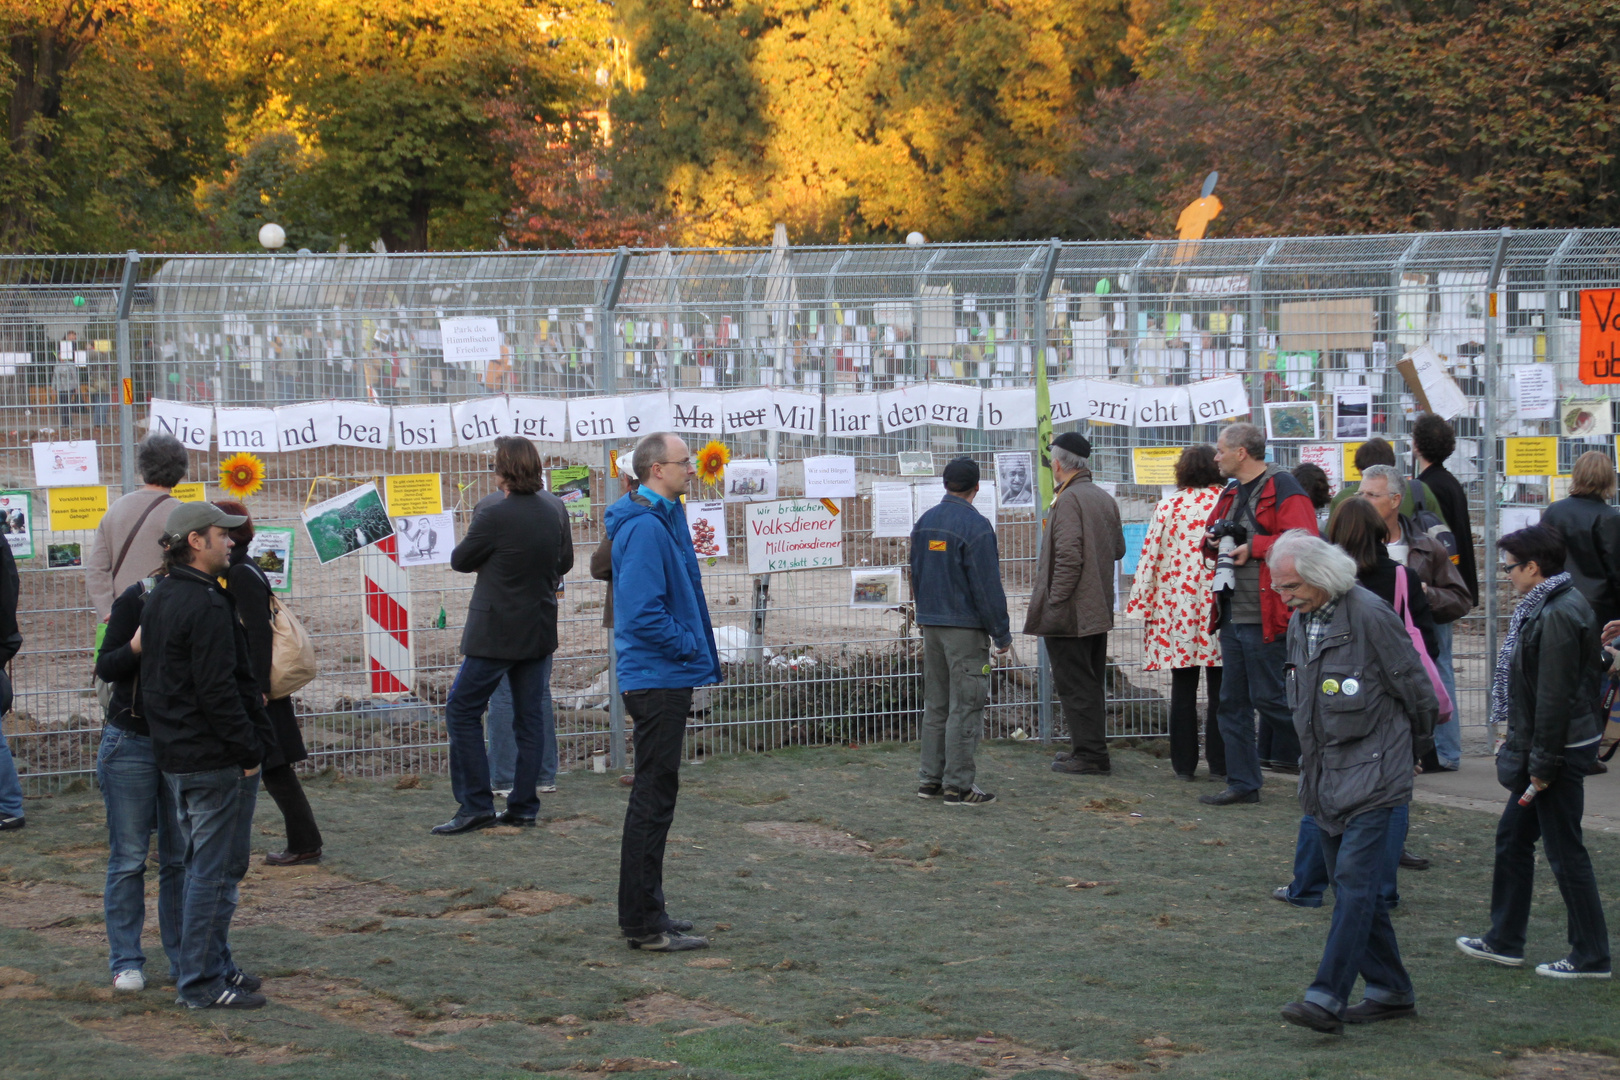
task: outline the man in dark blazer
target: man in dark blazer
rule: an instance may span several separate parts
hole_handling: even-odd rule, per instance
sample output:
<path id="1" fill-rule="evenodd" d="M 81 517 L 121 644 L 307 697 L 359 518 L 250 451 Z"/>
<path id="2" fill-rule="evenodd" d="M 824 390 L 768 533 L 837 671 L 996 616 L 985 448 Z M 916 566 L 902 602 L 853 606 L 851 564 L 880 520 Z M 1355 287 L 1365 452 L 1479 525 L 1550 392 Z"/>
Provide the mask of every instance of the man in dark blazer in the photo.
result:
<path id="1" fill-rule="evenodd" d="M 563 502 L 541 489 L 541 460 L 533 444 L 520 437 L 497 438 L 494 470 L 506 498 L 480 504 L 464 539 L 452 550 L 451 567 L 457 572 L 478 574 L 460 647 L 464 657 L 446 704 L 452 790 L 459 804 L 455 818 L 431 830 L 440 836 L 464 833 L 498 823 L 532 827 L 540 810 L 536 784 L 542 752 L 542 703 L 557 642 L 557 587 L 575 559 L 571 534 Z M 502 814 L 495 814 L 482 722 L 488 701 L 504 675 L 512 684 L 517 755 L 513 785 Z"/>

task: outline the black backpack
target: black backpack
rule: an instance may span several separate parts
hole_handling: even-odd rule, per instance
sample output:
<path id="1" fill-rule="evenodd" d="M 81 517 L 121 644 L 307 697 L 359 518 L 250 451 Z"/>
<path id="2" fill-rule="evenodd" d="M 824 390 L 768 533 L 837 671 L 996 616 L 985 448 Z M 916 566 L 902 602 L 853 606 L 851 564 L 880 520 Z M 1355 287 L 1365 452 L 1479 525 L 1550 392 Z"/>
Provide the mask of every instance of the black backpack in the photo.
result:
<path id="1" fill-rule="evenodd" d="M 1414 509 L 1412 520 L 1416 528 L 1442 546 L 1453 564 L 1459 563 L 1459 550 L 1455 536 L 1449 524 L 1441 516 L 1425 508 L 1425 499 L 1426 489 L 1420 480 L 1415 478 L 1410 481 Z"/>

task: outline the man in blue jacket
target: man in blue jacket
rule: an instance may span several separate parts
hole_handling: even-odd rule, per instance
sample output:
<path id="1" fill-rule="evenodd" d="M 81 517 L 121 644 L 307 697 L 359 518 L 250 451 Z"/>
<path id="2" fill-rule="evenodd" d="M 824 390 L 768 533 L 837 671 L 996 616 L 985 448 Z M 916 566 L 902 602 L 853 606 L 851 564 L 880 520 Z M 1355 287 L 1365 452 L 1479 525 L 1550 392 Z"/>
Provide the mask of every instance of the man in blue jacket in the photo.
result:
<path id="1" fill-rule="evenodd" d="M 612 504 L 603 517 L 612 546 L 612 578 L 618 687 L 634 726 L 635 770 L 622 836 L 618 908 L 621 930 L 632 948 L 676 952 L 707 947 L 707 939 L 688 935 L 692 922 L 668 918 L 662 887 L 663 854 L 677 799 L 681 750 L 695 687 L 720 682 L 722 675 L 697 560 L 681 500 L 695 471 L 684 440 L 664 432 L 644 437 L 633 451 L 633 470 L 641 485 Z"/>
<path id="2" fill-rule="evenodd" d="M 975 758 L 989 686 L 988 639 L 993 639 L 998 655 L 1010 650 L 1011 636 L 1005 595 L 999 576 L 999 556 L 994 526 L 971 505 L 979 489 L 980 467 L 968 457 L 952 460 L 944 470 L 945 499 L 920 517 L 911 534 L 910 567 L 916 618 L 924 638 L 924 700 L 919 798 L 944 798 L 945 805 L 980 806 L 995 802 L 995 796 L 975 785 Z"/>

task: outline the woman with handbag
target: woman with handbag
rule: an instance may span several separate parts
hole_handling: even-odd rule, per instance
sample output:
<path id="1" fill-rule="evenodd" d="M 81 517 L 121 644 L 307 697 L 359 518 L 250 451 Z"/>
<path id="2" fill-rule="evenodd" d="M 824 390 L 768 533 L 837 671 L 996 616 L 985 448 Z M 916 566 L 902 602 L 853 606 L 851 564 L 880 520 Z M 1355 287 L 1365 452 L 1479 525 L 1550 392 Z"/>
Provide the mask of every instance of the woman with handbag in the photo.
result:
<path id="1" fill-rule="evenodd" d="M 1570 952 L 1565 958 L 1536 966 L 1537 975 L 1562 979 L 1610 979 L 1611 961 L 1606 923 L 1591 861 L 1583 841 L 1584 777 L 1593 770 L 1602 728 L 1595 709 L 1601 672 L 1612 665 L 1615 654 L 1601 649 L 1597 617 L 1565 568 L 1566 547 L 1559 533 L 1537 525 L 1499 539 L 1506 575 L 1521 597 L 1497 657 L 1491 692 L 1491 720 L 1507 727 L 1507 737 L 1497 754 L 1498 781 L 1511 792 L 1498 826 L 1491 901 L 1491 928 L 1482 937 L 1459 937 L 1455 943 L 1464 954 L 1510 967 L 1522 966 L 1532 898 L 1536 843 L 1539 839 L 1565 902 Z"/>
<path id="2" fill-rule="evenodd" d="M 284 819 L 287 845 L 283 851 L 267 853 L 265 863 L 271 866 L 291 866 L 320 860 L 322 853 L 322 836 L 293 765 L 308 757 L 290 694 L 271 699 L 274 635 L 271 585 L 261 569 L 247 555 L 254 528 L 250 512 L 241 502 L 215 499 L 215 505 L 229 514 L 247 517 L 247 522 L 229 532 L 234 544 L 226 583 L 233 597 L 249 643 L 251 668 L 266 698 L 266 711 L 275 730 L 278 746 L 264 764 L 261 784 L 274 800 Z"/>
<path id="3" fill-rule="evenodd" d="M 1451 717 L 1453 708 L 1435 663 L 1438 653 L 1438 641 L 1432 616 L 1417 573 L 1393 560 L 1385 548 L 1389 530 L 1377 510 L 1367 500 L 1357 499 L 1344 502 L 1331 520 L 1329 539 L 1356 561 L 1358 584 L 1384 599 L 1403 619 L 1439 700 L 1442 720 Z M 1313 818 L 1302 818 L 1296 844 L 1294 881 L 1272 893 L 1276 899 L 1298 906 L 1319 907 L 1330 879 Z M 1398 868 L 1427 869 L 1429 862 L 1405 851 L 1409 822 L 1409 806 L 1402 805 L 1392 811 L 1386 849 L 1391 862 L 1383 893 L 1387 908 L 1398 906 Z"/>

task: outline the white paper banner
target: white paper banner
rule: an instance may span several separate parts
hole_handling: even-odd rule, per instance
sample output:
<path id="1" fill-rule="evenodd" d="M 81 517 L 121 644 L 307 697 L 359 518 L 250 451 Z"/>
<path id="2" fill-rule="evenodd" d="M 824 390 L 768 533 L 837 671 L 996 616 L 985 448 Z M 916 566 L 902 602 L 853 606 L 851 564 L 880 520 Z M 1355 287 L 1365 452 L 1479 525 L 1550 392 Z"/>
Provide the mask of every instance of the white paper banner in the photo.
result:
<path id="1" fill-rule="evenodd" d="M 877 395 L 880 416 L 885 434 L 929 424 L 928 386 L 924 384 L 909 386 Z"/>
<path id="2" fill-rule="evenodd" d="M 726 435 L 768 430 L 773 411 L 773 392 L 769 389 L 749 389 L 719 395 L 723 424 L 722 430 Z"/>
<path id="3" fill-rule="evenodd" d="M 279 450 L 286 452 L 330 446 L 335 443 L 335 420 L 332 402 L 323 401 L 279 407 L 274 410 L 277 424 Z"/>
<path id="4" fill-rule="evenodd" d="M 509 410 L 504 396 L 492 396 L 483 398 L 471 399 L 452 405 L 452 415 L 458 446 L 468 446 L 491 442 L 509 432 Z"/>
<path id="5" fill-rule="evenodd" d="M 520 437 L 539 442 L 562 442 L 567 439 L 568 427 L 567 402 L 563 399 L 517 396 L 509 396 L 507 400 L 508 407 L 509 431 Z"/>
<path id="6" fill-rule="evenodd" d="M 149 429 L 151 433 L 166 433 L 178 439 L 187 449 L 205 451 L 209 449 L 212 434 L 213 410 L 206 406 L 190 405 L 154 397 L 151 401 Z"/>
<path id="7" fill-rule="evenodd" d="M 215 427 L 218 446 L 221 453 L 244 451 L 263 453 L 276 451 L 280 448 L 276 413 L 270 409 L 217 407 L 215 411 Z"/>
<path id="8" fill-rule="evenodd" d="M 722 412 L 720 395 L 686 391 L 673 391 L 670 395 L 670 406 L 672 413 L 671 431 L 716 436 L 722 433 L 721 419 Z"/>
<path id="9" fill-rule="evenodd" d="M 1036 427 L 1036 390 L 1027 389 L 991 389 L 983 391 L 983 428 L 989 430 L 1032 429 Z"/>
<path id="10" fill-rule="evenodd" d="M 1190 384 L 1187 388 L 1191 401 L 1193 423 L 1210 423 L 1230 418 L 1251 415 L 1251 407 L 1242 376 L 1228 376 Z"/>
<path id="11" fill-rule="evenodd" d="M 1135 397 L 1137 388 L 1131 385 L 1097 380 L 1087 380 L 1081 392 L 1083 410 L 1078 418 L 1088 421 L 1130 426 L 1135 415 Z"/>
<path id="12" fill-rule="evenodd" d="M 496 318 L 482 317 L 459 317 L 439 320 L 445 362 L 450 363 L 482 363 L 500 359 L 502 338 Z"/>
<path id="13" fill-rule="evenodd" d="M 1056 381 L 1049 384 L 1048 397 L 1052 424 L 1057 425 L 1087 418 L 1087 404 L 1090 379 Z"/>
<path id="14" fill-rule="evenodd" d="M 827 435 L 834 437 L 851 437 L 874 436 L 880 433 L 878 395 L 871 394 L 829 396 L 826 402 Z"/>
<path id="15" fill-rule="evenodd" d="M 819 395 L 778 390 L 773 393 L 772 400 L 772 411 L 768 426 L 770 430 L 815 436 L 820 433 L 821 402 Z"/>
<path id="16" fill-rule="evenodd" d="M 981 392 L 980 388 L 936 382 L 928 384 L 927 398 L 929 422 L 935 425 L 978 428 L 979 422 Z"/>
<path id="17" fill-rule="evenodd" d="M 567 402 L 569 434 L 571 441 L 600 441 L 624 438 L 628 436 L 623 399 L 615 397 L 572 398 Z"/>
<path id="18" fill-rule="evenodd" d="M 454 423 L 450 406 L 446 405 L 399 406 L 393 409 L 394 448 L 401 451 L 439 449 L 450 449 L 454 447 Z M 222 425 L 221 432 L 223 439 L 224 429 Z"/>
<path id="19" fill-rule="evenodd" d="M 381 450 L 388 447 L 391 425 L 390 407 L 354 402 L 340 401 L 333 404 L 334 444 L 357 446 Z"/>
<path id="20" fill-rule="evenodd" d="M 1138 386 L 1136 390 L 1134 411 L 1136 426 L 1149 427 L 1184 426 L 1191 424 L 1188 392 L 1184 386 L 1161 387 Z"/>
<path id="21" fill-rule="evenodd" d="M 639 438 L 654 432 L 666 432 L 672 430 L 673 416 L 667 392 L 661 392 L 632 395 L 623 398 L 625 430 L 630 437 Z"/>

